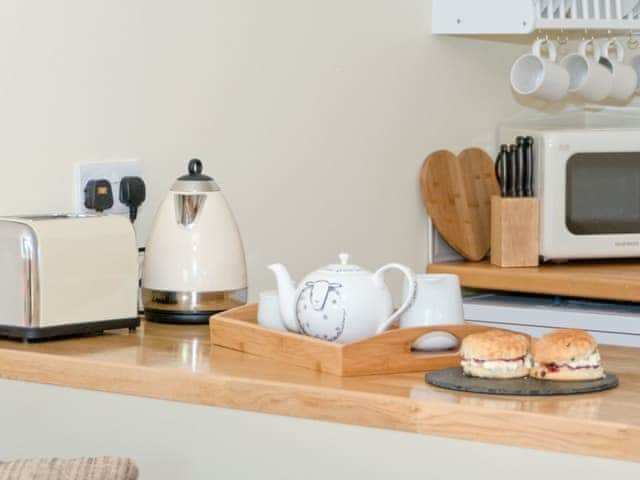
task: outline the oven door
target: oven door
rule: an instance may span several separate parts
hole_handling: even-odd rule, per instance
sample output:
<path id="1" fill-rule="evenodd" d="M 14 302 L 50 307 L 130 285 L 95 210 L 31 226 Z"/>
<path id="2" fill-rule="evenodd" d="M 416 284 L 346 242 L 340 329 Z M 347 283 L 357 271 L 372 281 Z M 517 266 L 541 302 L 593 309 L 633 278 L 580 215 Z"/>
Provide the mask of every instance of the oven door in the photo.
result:
<path id="1" fill-rule="evenodd" d="M 544 147 L 548 150 L 544 155 L 543 176 L 544 188 L 541 229 L 541 254 L 547 259 L 598 258 L 632 257 L 640 256 L 640 139 L 640 133 L 625 131 L 599 131 L 558 135 Z"/>

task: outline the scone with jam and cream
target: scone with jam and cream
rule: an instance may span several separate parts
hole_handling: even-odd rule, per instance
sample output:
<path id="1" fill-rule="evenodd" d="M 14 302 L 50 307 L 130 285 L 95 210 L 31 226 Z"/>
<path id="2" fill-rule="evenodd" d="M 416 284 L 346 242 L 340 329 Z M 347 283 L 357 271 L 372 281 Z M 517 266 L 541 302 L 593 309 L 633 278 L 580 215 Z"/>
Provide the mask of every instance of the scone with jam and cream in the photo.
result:
<path id="1" fill-rule="evenodd" d="M 568 329 L 566 330 L 557 330 L 546 335 L 535 341 L 532 348 L 533 364 L 530 375 L 535 378 L 549 380 L 569 381 L 574 380 L 592 380 L 604 377 L 604 373 L 597 344 L 591 335 L 583 330 Z"/>
<path id="2" fill-rule="evenodd" d="M 493 329 L 469 335 L 463 339 L 460 352 L 462 358 L 461 365 L 465 374 L 473 377 L 503 379 L 524 377 L 528 375 L 531 365 L 531 358 L 529 353 L 530 341 L 527 336 L 520 334 L 503 330 Z"/>

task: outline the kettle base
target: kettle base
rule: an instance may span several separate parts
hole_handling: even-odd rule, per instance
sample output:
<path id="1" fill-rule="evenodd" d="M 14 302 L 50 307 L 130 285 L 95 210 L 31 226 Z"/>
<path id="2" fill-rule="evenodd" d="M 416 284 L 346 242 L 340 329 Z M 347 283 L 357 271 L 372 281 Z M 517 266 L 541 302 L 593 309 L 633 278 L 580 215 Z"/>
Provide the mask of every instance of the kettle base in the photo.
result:
<path id="1" fill-rule="evenodd" d="M 143 288 L 142 294 L 145 318 L 150 321 L 161 323 L 182 324 L 208 324 L 212 315 L 246 304 L 247 288 L 226 291 L 210 292 L 168 291 L 154 290 Z"/>
<path id="2" fill-rule="evenodd" d="M 176 324 L 208 324 L 211 316 L 221 311 L 201 311 L 193 312 L 177 311 L 161 310 L 145 309 L 144 316 L 146 320 L 159 323 Z"/>

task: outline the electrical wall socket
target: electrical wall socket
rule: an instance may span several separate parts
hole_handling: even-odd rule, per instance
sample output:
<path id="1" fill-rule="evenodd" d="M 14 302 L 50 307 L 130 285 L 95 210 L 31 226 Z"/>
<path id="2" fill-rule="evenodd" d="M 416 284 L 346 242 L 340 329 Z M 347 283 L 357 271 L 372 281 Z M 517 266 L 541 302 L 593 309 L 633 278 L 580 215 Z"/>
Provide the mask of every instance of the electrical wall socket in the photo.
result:
<path id="1" fill-rule="evenodd" d="M 91 211 L 86 209 L 84 205 L 84 190 L 88 181 L 92 180 L 105 179 L 111 183 L 114 197 L 114 203 L 112 208 L 105 211 L 109 213 L 128 213 L 129 209 L 119 201 L 119 196 L 120 178 L 127 176 L 138 176 L 143 178 L 141 165 L 139 161 L 135 160 L 125 160 L 85 163 L 79 163 L 75 165 L 74 172 L 74 209 L 76 213 L 86 213 Z"/>

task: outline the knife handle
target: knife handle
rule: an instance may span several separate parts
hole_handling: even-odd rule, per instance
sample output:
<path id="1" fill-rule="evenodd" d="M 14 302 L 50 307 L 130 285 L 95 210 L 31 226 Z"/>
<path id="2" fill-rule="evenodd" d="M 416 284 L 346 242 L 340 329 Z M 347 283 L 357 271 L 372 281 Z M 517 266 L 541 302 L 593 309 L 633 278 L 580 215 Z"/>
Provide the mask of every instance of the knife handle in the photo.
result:
<path id="1" fill-rule="evenodd" d="M 515 172 L 516 194 L 517 197 L 524 197 L 525 182 L 524 178 L 525 170 L 525 138 L 519 135 L 516 139 L 516 151 Z"/>
<path id="2" fill-rule="evenodd" d="M 533 186 L 534 164 L 533 149 L 533 145 L 534 141 L 533 137 L 529 136 L 525 138 L 525 177 L 524 181 L 525 187 L 525 196 L 530 197 L 534 197 Z"/>
<path id="3" fill-rule="evenodd" d="M 516 184 L 517 179 L 516 176 L 516 145 L 513 144 L 509 145 L 507 168 L 506 176 L 507 184 L 507 196 L 511 197 L 515 197 L 517 189 Z"/>
<path id="4" fill-rule="evenodd" d="M 495 171 L 496 177 L 499 183 L 500 189 L 500 193 L 502 197 L 507 197 L 507 170 L 508 150 L 508 146 L 504 144 L 500 146 L 500 151 L 497 157 L 495 165 Z"/>

